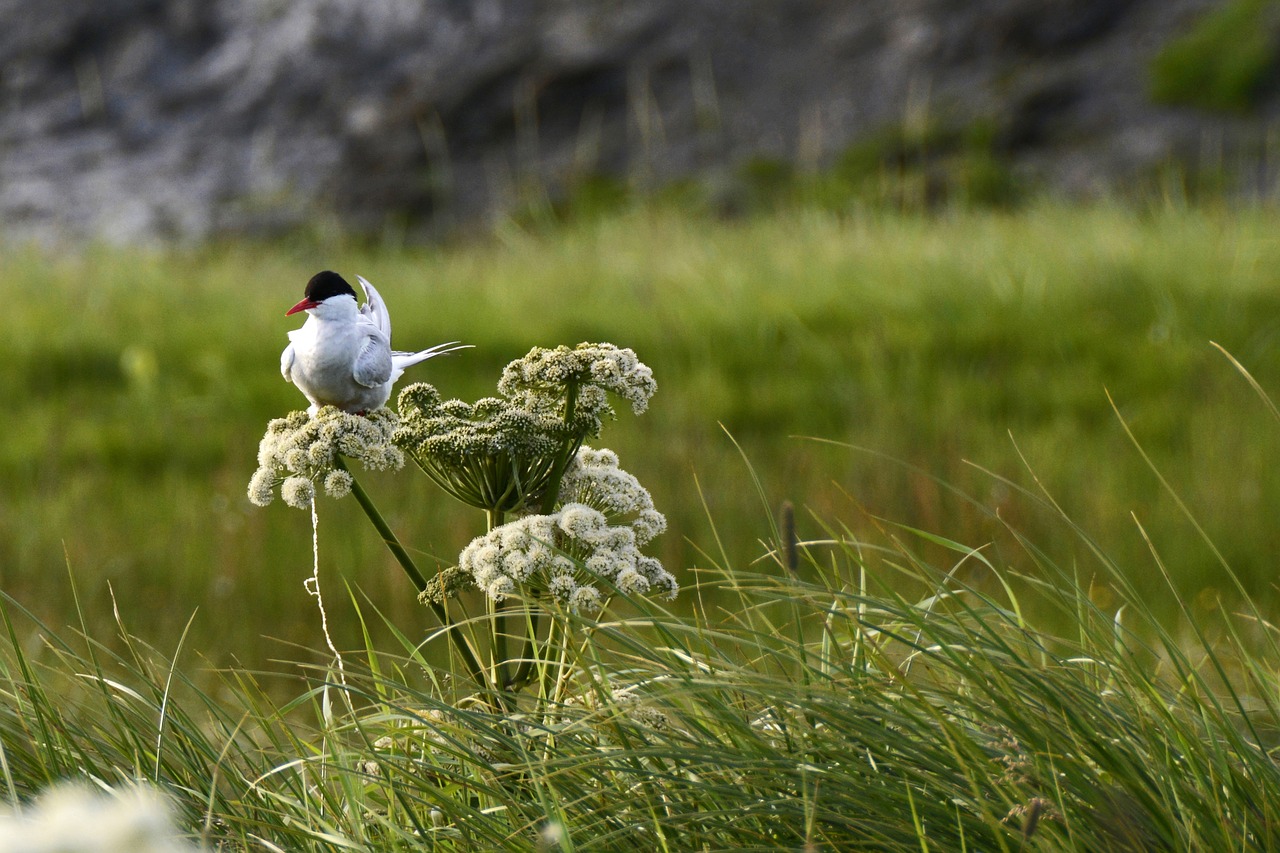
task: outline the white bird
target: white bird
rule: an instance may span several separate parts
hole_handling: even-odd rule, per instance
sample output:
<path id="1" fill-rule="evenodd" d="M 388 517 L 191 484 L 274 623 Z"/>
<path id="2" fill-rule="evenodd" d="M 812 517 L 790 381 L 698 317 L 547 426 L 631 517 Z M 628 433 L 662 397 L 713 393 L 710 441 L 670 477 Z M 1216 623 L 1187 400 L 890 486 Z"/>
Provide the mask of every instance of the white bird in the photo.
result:
<path id="1" fill-rule="evenodd" d="M 332 405 L 351 413 L 366 413 L 384 405 L 390 396 L 393 385 L 406 368 L 436 356 L 467 347 L 455 341 L 414 353 L 393 351 L 390 344 L 391 328 L 388 311 L 376 289 L 361 276 L 356 276 L 365 293 L 366 303 L 358 307 L 355 291 L 341 276 L 330 270 L 314 275 L 306 286 L 304 297 L 286 313 L 286 317 L 302 310 L 309 314 L 302 328 L 287 332 L 290 342 L 281 355 L 281 371 L 285 379 L 295 384 L 312 403 L 308 410 L 313 416 L 323 405 Z"/>

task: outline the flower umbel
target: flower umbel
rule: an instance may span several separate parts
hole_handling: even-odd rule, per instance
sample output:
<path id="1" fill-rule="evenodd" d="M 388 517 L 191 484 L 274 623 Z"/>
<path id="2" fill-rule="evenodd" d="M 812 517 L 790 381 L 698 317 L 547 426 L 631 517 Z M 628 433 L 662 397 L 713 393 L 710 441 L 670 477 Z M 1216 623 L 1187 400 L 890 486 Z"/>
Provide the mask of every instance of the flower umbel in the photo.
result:
<path id="1" fill-rule="evenodd" d="M 498 384 L 499 394 L 532 411 L 550 411 L 563 420 L 579 435 L 598 435 L 603 415 L 614 416 L 605 392 L 612 392 L 629 401 L 635 414 L 643 414 L 657 387 L 650 368 L 638 360 L 634 351 L 607 343 L 584 343 L 572 348 L 562 345 L 552 349 L 535 347 L 523 357 L 507 365 Z"/>
<path id="2" fill-rule="evenodd" d="M 365 415 L 350 414 L 326 405 L 313 417 L 301 410 L 271 421 L 259 445 L 258 466 L 248 485 L 249 500 L 259 506 L 267 506 L 274 498 L 274 489 L 279 484 L 281 497 L 287 505 L 302 509 L 308 508 L 319 487 L 331 497 L 340 498 L 352 491 L 352 475 L 336 466 L 338 456 L 354 459 L 370 470 L 398 469 L 404 465 L 403 453 L 390 441 L 399 421 L 394 412 L 382 407 Z"/>
<path id="3" fill-rule="evenodd" d="M 564 503 L 581 503 L 600 511 L 611 524 L 626 523 L 634 530 L 637 544 L 643 546 L 666 530 L 667 523 L 664 515 L 655 509 L 651 495 L 634 476 L 618 467 L 618 457 L 613 451 L 582 446 L 567 468 L 561 483 L 560 500 Z"/>
<path id="4" fill-rule="evenodd" d="M 531 595 L 544 591 L 574 611 L 590 613 L 601 608 L 604 597 L 596 583 L 603 580 L 627 595 L 661 594 L 669 599 L 675 596 L 679 584 L 657 559 L 640 554 L 637 532 L 630 526 L 611 526 L 604 512 L 581 503 L 568 503 L 555 513 L 526 516 L 501 526 L 472 541 L 460 555 L 459 566 L 488 597 L 499 602 L 519 589 Z"/>
<path id="5" fill-rule="evenodd" d="M 465 504 L 492 511 L 509 512 L 522 506 L 545 490 L 563 445 L 572 438 L 560 423 L 544 413 L 527 410 L 501 398 L 484 398 L 471 405 L 458 400 L 442 401 L 437 390 L 424 382 L 405 387 L 398 400 L 403 420 L 393 439 L 437 485 Z"/>
<path id="6" fill-rule="evenodd" d="M 583 343 L 575 347 L 537 348 L 506 366 L 498 386 L 499 394 L 470 404 L 457 400 L 443 400 L 435 388 L 422 382 L 405 388 L 398 401 L 403 422 L 394 439 L 432 480 L 460 501 L 493 513 L 504 514 L 536 505 L 544 512 L 552 510 L 564 470 L 586 436 L 599 434 L 604 415 L 613 416 L 607 392 L 615 392 L 631 402 L 636 414 L 644 411 L 656 387 L 651 370 L 637 359 L 633 351 L 608 344 Z"/>

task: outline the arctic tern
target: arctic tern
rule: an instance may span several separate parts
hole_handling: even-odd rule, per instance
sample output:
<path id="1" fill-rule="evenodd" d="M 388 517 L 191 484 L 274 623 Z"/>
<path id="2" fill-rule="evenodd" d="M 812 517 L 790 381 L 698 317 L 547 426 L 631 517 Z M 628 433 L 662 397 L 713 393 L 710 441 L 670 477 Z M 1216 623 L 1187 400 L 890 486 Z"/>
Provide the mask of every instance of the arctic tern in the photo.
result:
<path id="1" fill-rule="evenodd" d="M 333 271 L 322 271 L 311 278 L 306 286 L 304 298 L 286 312 L 286 317 L 303 310 L 309 315 L 302 328 L 287 332 L 290 342 L 281 356 L 281 371 L 285 379 L 295 384 L 312 404 L 308 410 L 313 416 L 323 405 L 332 405 L 350 413 L 366 413 L 384 405 L 390 396 L 393 385 L 406 368 L 431 358 L 467 347 L 455 341 L 414 353 L 393 351 L 390 344 L 391 332 L 389 313 L 377 290 L 363 277 L 356 276 L 365 293 L 366 303 L 358 307 L 355 292 L 345 279 Z"/>

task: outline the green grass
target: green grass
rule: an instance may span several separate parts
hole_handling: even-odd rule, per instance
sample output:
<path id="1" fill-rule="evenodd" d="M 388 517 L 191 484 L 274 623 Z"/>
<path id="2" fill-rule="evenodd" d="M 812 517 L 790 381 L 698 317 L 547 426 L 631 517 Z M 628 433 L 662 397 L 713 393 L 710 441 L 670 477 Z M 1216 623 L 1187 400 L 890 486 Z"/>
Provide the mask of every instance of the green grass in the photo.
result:
<path id="1" fill-rule="evenodd" d="M 1260 96 L 1268 85 L 1273 85 L 1280 49 L 1280 5 L 1273 0 L 1229 0 L 1207 12 L 1185 33 L 1169 43 L 1156 55 L 1151 66 L 1151 94 L 1159 102 L 1188 105 L 1222 112 L 1244 112 L 1256 106 Z"/>
<path id="2" fill-rule="evenodd" d="M 862 532 L 884 516 L 963 541 L 1007 546 L 1007 537 L 985 512 L 948 494 L 928 474 L 970 490 L 1037 541 L 1058 541 L 1052 521 L 1011 499 L 1008 488 L 973 466 L 1028 484 L 1028 467 L 1137 579 L 1150 569 L 1131 512 L 1163 546 L 1178 587 L 1192 602 L 1230 593 L 1216 564 L 1132 448 L 1106 396 L 1221 545 L 1248 590 L 1269 608 L 1278 534 L 1269 514 L 1280 487 L 1266 465 L 1275 435 L 1255 396 L 1209 341 L 1221 342 L 1269 388 L 1277 387 L 1277 218 L 1269 212 L 1043 208 L 1012 214 L 974 212 L 929 219 L 798 212 L 728 223 L 661 209 L 630 211 L 571 228 L 501 229 L 490 239 L 431 251 L 317 242 L 165 251 L 6 252 L 0 263 L 0 287 L 16 314 L 0 382 L 11 409 L 0 453 L 0 586 L 58 625 L 68 621 L 67 572 L 76 577 L 94 633 L 111 630 L 110 588 L 126 621 L 144 637 L 174 637 L 197 609 L 190 643 L 212 659 L 261 661 L 286 649 L 263 636 L 311 645 L 319 625 L 301 584 L 310 571 L 310 523 L 286 507 L 252 508 L 243 493 L 265 422 L 304 402 L 275 369 L 286 330 L 297 324 L 283 315 L 312 271 L 329 266 L 369 276 L 390 303 L 401 347 L 461 338 L 477 348 L 413 370 L 451 397 L 490 394 L 502 365 L 535 346 L 600 339 L 631 347 L 654 369 L 660 387 L 647 415 L 621 417 L 604 436 L 672 520 L 659 555 L 678 574 L 698 565 L 709 536 L 695 480 L 735 559 L 754 552 L 753 500 L 740 491 L 736 439 L 762 473 L 770 500 L 799 505 L 802 536 L 812 532 L 809 515 L 846 518 Z M 401 624 L 429 623 L 406 582 L 350 500 L 320 505 L 323 572 L 352 585 Z M 408 470 L 366 481 L 392 525 L 426 568 L 450 564 L 483 523 Z M 340 645 L 360 643 L 355 615 L 343 607 L 333 616 Z M 870 453 L 794 437 L 810 436 L 870 449 Z M 920 467 L 919 471 L 884 462 L 876 453 Z"/>
<path id="3" fill-rule="evenodd" d="M 1249 611 L 1166 629 L 1139 591 L 1115 574 L 1119 599 L 1104 609 L 1035 543 L 1023 542 L 1036 574 L 1004 573 L 970 546 L 902 531 L 861 539 L 833 520 L 829 535 L 797 543 L 801 581 L 789 577 L 775 539 L 753 567 L 710 557 L 687 593 L 699 606 L 685 617 L 639 602 L 589 620 L 566 618 L 559 672 L 570 686 L 558 702 L 526 701 L 505 715 L 465 701 L 466 687 L 443 677 L 415 641 L 349 652 L 344 671 L 301 662 L 302 684 L 282 703 L 261 688 L 252 670 L 230 669 L 216 691 L 189 682 L 189 654 L 164 655 L 129 637 L 121 653 L 84 636 L 64 638 L 43 625 L 39 648 L 19 640 L 32 624 L 16 603 L 0 602 L 10 642 L 0 647 L 0 733 L 8 795 L 22 799 L 63 777 L 87 777 L 112 786 L 148 781 L 175 798 L 188 832 L 221 849 L 309 850 L 1042 850 L 1268 849 L 1280 841 L 1280 773 L 1271 753 L 1280 738 L 1276 629 Z M 998 579 L 1001 593 L 988 595 L 918 557 L 924 544 L 941 548 Z M 1049 600 L 1073 626 L 1068 633 L 1044 631 L 1022 616 L 1022 595 Z M 887 578 L 905 578 L 931 592 L 920 599 L 901 597 Z M 1100 553 L 1094 564 L 1105 574 L 1114 570 Z"/>
<path id="4" fill-rule="evenodd" d="M 0 284 L 16 315 L 1 382 L 12 407 L 0 453 L 0 638 L 0 786 L 21 801 L 64 777 L 153 782 L 175 799 L 189 833 L 225 850 L 1267 849 L 1280 843 L 1280 711 L 1273 580 L 1276 417 L 1277 216 L 1269 211 L 1033 207 L 1014 215 L 971 211 L 929 219 L 795 211 L 726 223 L 651 206 L 560 229 L 501 228 L 492 239 L 427 251 L 318 242 L 165 251 L 5 252 Z M 265 422 L 302 403 L 274 367 L 302 281 L 326 265 L 370 277 L 390 303 L 401 347 L 462 338 L 477 348 L 414 373 L 465 399 L 491 393 L 501 366 L 534 346 L 599 339 L 634 348 L 659 379 L 649 413 L 610 424 L 604 438 L 670 517 L 660 556 L 685 586 L 673 608 L 624 600 L 595 620 L 561 614 L 544 656 L 563 689 L 495 714 L 451 668 L 435 623 L 351 500 L 320 502 L 321 575 L 342 671 L 323 645 L 315 603 L 301 588 L 312 564 L 309 518 L 286 507 L 251 508 L 244 493 Z M 410 471 L 360 478 L 422 568 L 448 565 L 484 522 Z M 782 501 L 795 503 L 798 543 L 776 519 Z"/>

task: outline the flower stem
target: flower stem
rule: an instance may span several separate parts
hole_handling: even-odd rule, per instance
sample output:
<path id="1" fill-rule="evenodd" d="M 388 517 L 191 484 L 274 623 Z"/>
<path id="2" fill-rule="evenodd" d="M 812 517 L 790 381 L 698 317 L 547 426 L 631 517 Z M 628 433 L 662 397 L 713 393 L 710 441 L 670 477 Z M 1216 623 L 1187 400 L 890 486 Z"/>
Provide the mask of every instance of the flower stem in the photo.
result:
<path id="1" fill-rule="evenodd" d="M 348 473 L 352 479 L 352 493 L 388 548 L 395 557 L 420 593 L 427 589 L 427 581 L 391 529 L 373 502 L 340 456 L 335 456 L 335 467 Z"/>
<path id="2" fill-rule="evenodd" d="M 560 485 L 570 454 L 581 441 L 583 437 L 570 435 L 564 440 L 542 500 L 541 512 L 545 515 L 553 511 L 558 496 Z M 564 421 L 566 432 L 569 432 L 575 413 L 579 387 L 578 382 L 569 382 L 565 406 Z"/>
<path id="3" fill-rule="evenodd" d="M 508 691 L 511 686 L 509 675 L 510 668 L 509 653 L 509 631 L 511 623 L 512 600 L 508 597 L 503 603 L 490 603 L 490 633 L 493 656 L 492 667 L 492 682 L 502 691 Z M 504 523 L 506 514 L 500 509 L 490 507 L 486 510 L 487 524 L 487 532 L 491 532 Z"/>
<path id="4" fill-rule="evenodd" d="M 362 509 L 382 538 L 387 547 L 395 557 L 420 593 L 427 589 L 428 583 L 406 550 L 401 544 L 371 499 L 350 470 L 341 456 L 335 454 L 334 461 L 335 467 L 351 475 L 353 493 Z M 449 618 L 446 609 L 442 604 L 433 601 L 428 604 L 445 627 L 473 679 L 481 686 L 487 685 L 484 668 L 462 632 Z"/>

